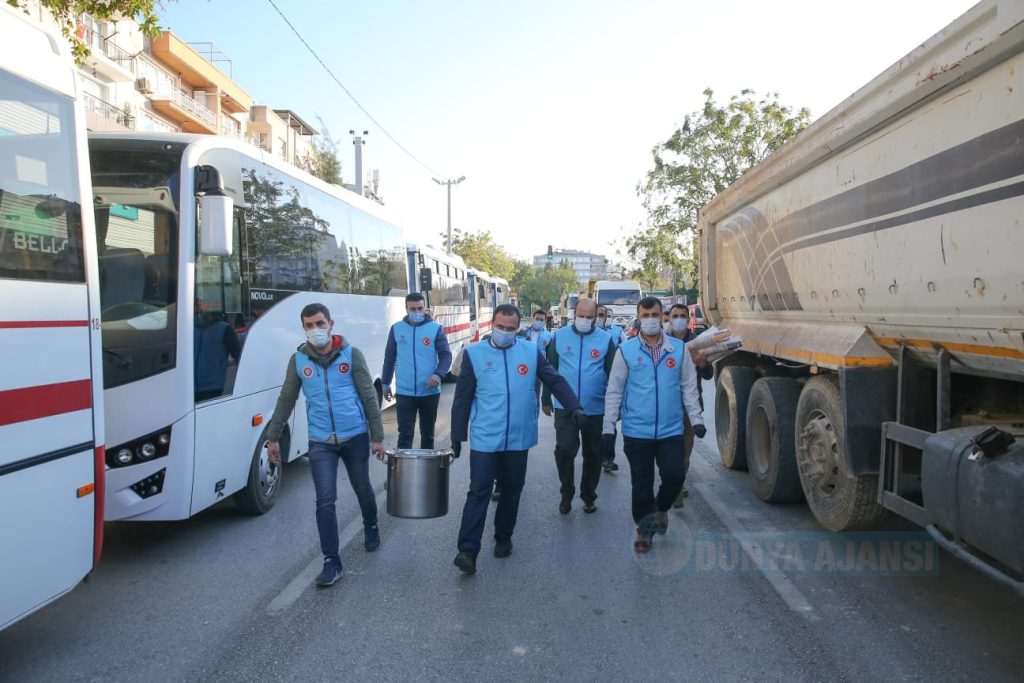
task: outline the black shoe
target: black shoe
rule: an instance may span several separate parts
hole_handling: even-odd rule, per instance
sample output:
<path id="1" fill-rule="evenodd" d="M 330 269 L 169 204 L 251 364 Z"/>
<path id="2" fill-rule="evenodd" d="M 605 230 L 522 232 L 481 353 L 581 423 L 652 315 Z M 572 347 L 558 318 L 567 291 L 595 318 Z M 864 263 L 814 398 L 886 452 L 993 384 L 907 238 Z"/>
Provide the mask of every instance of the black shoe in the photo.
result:
<path id="1" fill-rule="evenodd" d="M 596 512 L 597 508 L 595 502 L 591 501 L 592 502 L 586 502 L 585 501 L 583 511 L 588 514 Z"/>
<path id="2" fill-rule="evenodd" d="M 315 580 L 315 584 L 320 587 L 327 587 L 333 585 L 342 576 L 342 568 L 339 564 L 332 560 L 326 560 L 323 569 Z"/>
<path id="3" fill-rule="evenodd" d="M 476 554 L 469 551 L 461 551 L 456 556 L 453 563 L 459 570 L 468 575 L 472 575 L 476 573 Z"/>
<path id="4" fill-rule="evenodd" d="M 378 525 L 364 528 L 364 547 L 367 552 L 372 552 L 378 549 L 381 544 Z"/>
<path id="5" fill-rule="evenodd" d="M 559 506 L 559 510 L 560 514 L 564 515 L 568 514 L 571 510 L 571 503 L 572 499 L 570 498 L 563 497 L 561 501 Z"/>
<path id="6" fill-rule="evenodd" d="M 605 461 L 603 464 L 603 469 L 605 473 L 609 473 L 618 471 L 619 467 L 614 461 Z"/>
<path id="7" fill-rule="evenodd" d="M 500 540 L 497 540 L 494 548 L 494 556 L 497 558 L 505 558 L 509 557 L 512 551 L 512 543 L 510 539 L 504 539 Z"/>

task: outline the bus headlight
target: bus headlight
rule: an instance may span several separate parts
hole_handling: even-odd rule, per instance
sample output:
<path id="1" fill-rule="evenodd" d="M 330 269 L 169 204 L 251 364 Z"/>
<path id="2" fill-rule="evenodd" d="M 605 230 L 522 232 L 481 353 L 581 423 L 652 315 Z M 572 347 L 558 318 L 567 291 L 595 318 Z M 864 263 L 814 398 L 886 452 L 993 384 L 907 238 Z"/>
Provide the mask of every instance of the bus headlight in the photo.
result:
<path id="1" fill-rule="evenodd" d="M 117 464 L 122 465 L 129 465 L 132 461 L 133 455 L 131 450 L 127 448 L 122 448 L 116 451 L 115 458 Z"/>
<path id="2" fill-rule="evenodd" d="M 170 436 L 169 432 L 163 432 L 158 437 L 158 443 L 162 446 L 168 446 L 170 441 Z"/>
<path id="3" fill-rule="evenodd" d="M 107 450 L 106 462 L 108 467 L 115 468 L 131 466 L 169 455 L 170 450 L 171 428 L 167 427 L 127 442 L 117 444 Z"/>
<path id="4" fill-rule="evenodd" d="M 155 456 L 157 451 L 156 446 L 148 442 L 144 442 L 139 448 L 139 457 L 144 460 L 148 460 Z"/>

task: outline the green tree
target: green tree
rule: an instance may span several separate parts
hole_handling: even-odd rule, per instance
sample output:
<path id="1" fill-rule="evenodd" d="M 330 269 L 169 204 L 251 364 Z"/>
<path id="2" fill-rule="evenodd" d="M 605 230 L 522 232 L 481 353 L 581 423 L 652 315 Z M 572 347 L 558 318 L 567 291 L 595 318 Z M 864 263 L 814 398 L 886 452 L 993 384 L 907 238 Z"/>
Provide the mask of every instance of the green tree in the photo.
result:
<path id="1" fill-rule="evenodd" d="M 75 60 L 81 65 L 92 52 L 78 32 L 78 17 L 84 13 L 103 21 L 114 21 L 125 18 L 133 18 L 138 22 L 144 36 L 155 37 L 160 33 L 159 20 L 155 12 L 159 4 L 159 0 L 39 0 L 39 4 L 50 12 L 60 27 L 63 35 L 70 45 Z M 29 13 L 29 0 L 7 0 L 8 5 L 18 8 Z"/>
<path id="2" fill-rule="evenodd" d="M 452 234 L 452 252 L 462 257 L 467 266 L 473 268 L 484 271 L 493 276 L 502 277 L 511 283 L 517 276 L 517 262 L 507 251 L 496 242 L 490 231 L 472 233 L 455 228 Z M 447 243 L 447 232 L 442 234 L 442 242 Z"/>
<path id="3" fill-rule="evenodd" d="M 535 304 L 545 309 L 558 302 L 562 295 L 575 291 L 579 288 L 576 272 L 566 264 L 561 264 L 557 268 L 536 268 L 530 277 L 525 280 L 519 291 L 522 304 Z"/>
<path id="4" fill-rule="evenodd" d="M 712 89 L 706 89 L 703 108 L 685 116 L 683 123 L 667 140 L 652 148 L 653 167 L 636 187 L 648 215 L 647 227 L 627 236 L 625 242 L 626 252 L 637 266 L 636 277 L 646 284 L 667 282 L 674 288 L 679 280 L 696 283 L 698 257 L 694 237 L 699 209 L 808 125 L 811 115 L 807 107 L 796 111 L 780 103 L 778 93 L 770 93 L 758 98 L 752 90 L 744 90 L 724 104 L 716 103 Z"/>
<path id="5" fill-rule="evenodd" d="M 339 142 L 331 136 L 326 124 L 318 116 L 320 131 L 312 140 L 312 151 L 306 162 L 307 170 L 313 175 L 330 184 L 342 185 L 342 165 L 339 152 Z"/>

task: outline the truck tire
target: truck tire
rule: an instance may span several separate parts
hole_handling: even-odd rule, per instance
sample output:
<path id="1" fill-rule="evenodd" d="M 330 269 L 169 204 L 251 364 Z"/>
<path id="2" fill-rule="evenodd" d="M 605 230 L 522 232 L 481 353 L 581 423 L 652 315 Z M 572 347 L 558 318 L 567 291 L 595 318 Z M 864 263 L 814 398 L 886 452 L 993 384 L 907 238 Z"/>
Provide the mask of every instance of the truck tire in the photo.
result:
<path id="1" fill-rule="evenodd" d="M 287 460 L 289 454 L 290 442 L 289 432 L 286 428 L 279 441 L 282 463 L 277 465 L 270 464 L 267 448 L 268 439 L 265 431 L 261 436 L 252 458 L 246 485 L 235 494 L 236 506 L 245 513 L 259 515 L 269 511 L 274 505 L 283 479 L 283 465 Z"/>
<path id="2" fill-rule="evenodd" d="M 795 416 L 800 393 L 800 386 L 795 380 L 784 377 L 762 377 L 754 383 L 749 396 L 746 417 L 746 452 L 748 469 L 755 494 L 765 502 L 795 502 L 804 497 L 795 456 Z"/>
<path id="3" fill-rule="evenodd" d="M 725 467 L 729 469 L 741 469 L 747 466 L 746 451 L 745 420 L 749 395 L 756 376 L 753 369 L 740 366 L 730 366 L 721 370 L 717 378 L 715 402 L 715 421 L 716 434 L 720 456 Z"/>
<path id="4" fill-rule="evenodd" d="M 837 380 L 831 376 L 817 376 L 808 381 L 801 392 L 796 413 L 796 458 L 802 487 L 810 509 L 821 526 L 832 531 L 839 531 L 868 528 L 876 522 L 884 512 L 877 501 L 877 474 L 854 475 L 849 466 L 849 459 L 845 451 L 845 426 L 843 406 Z"/>

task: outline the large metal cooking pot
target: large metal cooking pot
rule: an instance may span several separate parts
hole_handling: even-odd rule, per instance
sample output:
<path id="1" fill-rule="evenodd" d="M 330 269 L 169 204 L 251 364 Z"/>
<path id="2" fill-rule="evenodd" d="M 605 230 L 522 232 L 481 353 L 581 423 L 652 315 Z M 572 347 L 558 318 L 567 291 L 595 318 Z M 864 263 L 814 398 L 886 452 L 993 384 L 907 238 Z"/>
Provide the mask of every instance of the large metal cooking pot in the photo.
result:
<path id="1" fill-rule="evenodd" d="M 455 455 L 451 449 L 436 450 L 424 449 L 394 449 L 387 451 L 388 465 L 387 494 L 387 513 L 393 517 L 424 519 L 446 516 L 448 510 L 449 484 L 449 466 Z"/>

